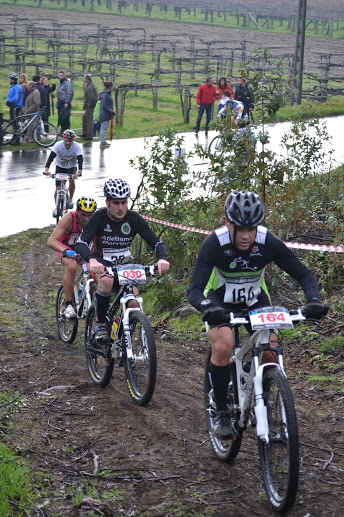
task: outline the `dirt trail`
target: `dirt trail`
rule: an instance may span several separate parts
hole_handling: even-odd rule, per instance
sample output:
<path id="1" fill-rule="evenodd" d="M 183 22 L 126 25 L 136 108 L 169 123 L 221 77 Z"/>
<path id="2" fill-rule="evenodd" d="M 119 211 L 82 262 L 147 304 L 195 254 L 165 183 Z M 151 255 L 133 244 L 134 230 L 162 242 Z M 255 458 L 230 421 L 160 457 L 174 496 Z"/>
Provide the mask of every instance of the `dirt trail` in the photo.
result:
<path id="1" fill-rule="evenodd" d="M 156 390 L 149 407 L 143 408 L 133 405 L 125 384 L 123 369 L 116 368 L 110 385 L 105 390 L 93 384 L 87 370 L 83 347 L 83 324 L 80 325 L 76 342 L 72 345 L 64 345 L 57 339 L 54 318 L 54 297 L 61 278 L 61 267 L 55 254 L 48 252 L 44 243 L 49 232 L 44 232 L 40 243 L 33 244 L 21 258 L 25 280 L 17 295 L 22 303 L 22 322 L 26 331 L 23 337 L 13 342 L 4 332 L 0 332 L 0 390 L 11 389 L 27 399 L 28 407 L 13 416 L 14 427 L 1 437 L 9 445 L 15 445 L 34 467 L 34 478 L 37 485 L 45 472 L 46 504 L 41 512 L 32 515 L 59 516 L 123 515 L 128 516 L 248 516 L 267 517 L 273 515 L 263 488 L 254 429 L 250 429 L 244 436 L 241 451 L 233 465 L 224 464 L 215 457 L 207 436 L 203 406 L 203 367 L 207 351 L 206 337 L 201 334 L 198 343 L 178 342 L 170 332 L 163 341 L 156 335 L 158 351 L 158 374 Z M 343 415 L 343 395 L 311 388 L 305 379 L 305 366 L 297 355 L 287 358 L 287 368 L 297 407 L 301 444 L 301 465 L 300 486 L 296 506 L 288 515 L 293 517 L 318 516 L 338 516 L 344 514 L 344 499 L 342 489 L 344 462 Z M 85 499 L 80 509 L 75 507 L 73 497 L 79 489 L 93 497 Z M 42 392 L 54 387 L 50 396 Z"/>

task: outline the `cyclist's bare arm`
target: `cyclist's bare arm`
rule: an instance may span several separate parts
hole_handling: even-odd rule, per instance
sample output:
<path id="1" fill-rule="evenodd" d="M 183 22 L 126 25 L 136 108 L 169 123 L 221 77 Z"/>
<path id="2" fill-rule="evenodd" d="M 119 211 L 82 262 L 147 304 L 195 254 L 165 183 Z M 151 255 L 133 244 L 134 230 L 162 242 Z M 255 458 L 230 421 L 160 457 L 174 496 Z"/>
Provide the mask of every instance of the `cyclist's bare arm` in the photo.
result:
<path id="1" fill-rule="evenodd" d="M 52 250 L 59 252 L 63 252 L 68 247 L 64 245 L 58 240 L 64 235 L 67 235 L 71 233 L 73 224 L 73 217 L 70 211 L 62 217 L 56 226 L 48 239 L 47 244 Z"/>

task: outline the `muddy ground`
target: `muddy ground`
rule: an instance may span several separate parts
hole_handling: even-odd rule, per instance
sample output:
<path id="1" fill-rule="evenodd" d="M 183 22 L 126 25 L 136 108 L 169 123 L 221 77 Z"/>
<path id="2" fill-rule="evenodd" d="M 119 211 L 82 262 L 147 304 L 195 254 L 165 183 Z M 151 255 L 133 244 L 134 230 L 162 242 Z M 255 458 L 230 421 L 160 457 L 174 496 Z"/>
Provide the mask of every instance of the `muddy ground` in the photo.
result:
<path id="1" fill-rule="evenodd" d="M 39 238 L 31 239 L 26 254 L 16 257 L 22 265 L 23 281 L 16 293 L 23 333 L 21 338 L 10 337 L 18 334 L 18 326 L 6 332 L 2 327 L 0 334 L 0 390 L 11 389 L 27 400 L 27 407 L 14 415 L 1 438 L 7 445 L 14 445 L 33 466 L 33 483 L 46 494 L 38 501 L 40 509 L 29 509 L 29 515 L 50 517 L 57 516 L 167 516 L 266 517 L 274 515 L 264 492 L 254 428 L 245 433 L 240 453 L 233 464 L 225 464 L 215 457 L 207 435 L 203 405 L 203 368 L 208 348 L 205 335 L 201 333 L 196 341 L 178 340 L 168 327 L 155 334 L 158 352 L 158 373 L 155 393 L 148 407 L 138 407 L 132 403 L 125 381 L 123 368 L 116 367 L 109 387 L 101 388 L 93 383 L 87 369 L 83 345 L 83 321 L 81 321 L 75 343 L 67 346 L 58 340 L 54 316 L 55 293 L 61 281 L 61 267 L 55 254 L 46 248 L 45 241 L 51 230 L 43 230 Z M 287 369 L 296 404 L 301 444 L 301 467 L 299 491 L 295 507 L 287 514 L 293 517 L 336 517 L 344 514 L 343 478 L 344 466 L 343 409 L 343 393 L 315 387 L 306 382 L 306 372 L 311 373 L 313 368 L 307 351 L 297 348 L 286 355 Z M 77 490 L 82 490 L 85 497 L 80 507 L 75 506 Z M 13 320 L 18 321 L 18 315 L 13 313 Z"/>

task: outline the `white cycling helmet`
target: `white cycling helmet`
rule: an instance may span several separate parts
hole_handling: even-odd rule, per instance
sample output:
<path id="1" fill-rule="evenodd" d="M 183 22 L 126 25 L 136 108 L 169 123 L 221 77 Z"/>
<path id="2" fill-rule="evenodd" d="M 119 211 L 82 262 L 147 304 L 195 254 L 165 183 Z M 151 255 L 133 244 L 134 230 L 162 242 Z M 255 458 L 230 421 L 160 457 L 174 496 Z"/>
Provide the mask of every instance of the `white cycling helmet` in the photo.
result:
<path id="1" fill-rule="evenodd" d="M 104 196 L 107 198 L 116 198 L 120 199 L 129 198 L 131 194 L 130 187 L 127 182 L 119 178 L 117 179 L 110 179 L 105 182 L 104 187 Z"/>
<path id="2" fill-rule="evenodd" d="M 10 72 L 12 73 L 9 73 L 9 78 L 16 80 L 18 80 L 18 74 L 14 72 Z"/>

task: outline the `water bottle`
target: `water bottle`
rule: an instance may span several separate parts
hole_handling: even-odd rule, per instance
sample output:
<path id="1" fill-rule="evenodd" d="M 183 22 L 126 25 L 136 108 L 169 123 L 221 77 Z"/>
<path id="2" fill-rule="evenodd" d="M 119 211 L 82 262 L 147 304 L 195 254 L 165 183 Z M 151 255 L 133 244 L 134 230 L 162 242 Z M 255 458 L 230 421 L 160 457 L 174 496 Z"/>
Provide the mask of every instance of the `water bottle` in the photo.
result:
<path id="1" fill-rule="evenodd" d="M 78 296 L 80 298 L 82 294 L 84 284 L 84 280 L 83 277 L 79 285 Z"/>
<path id="2" fill-rule="evenodd" d="M 114 320 L 112 325 L 111 332 L 111 339 L 114 340 L 115 340 L 117 332 L 119 320 L 119 319 L 118 315 Z"/>

